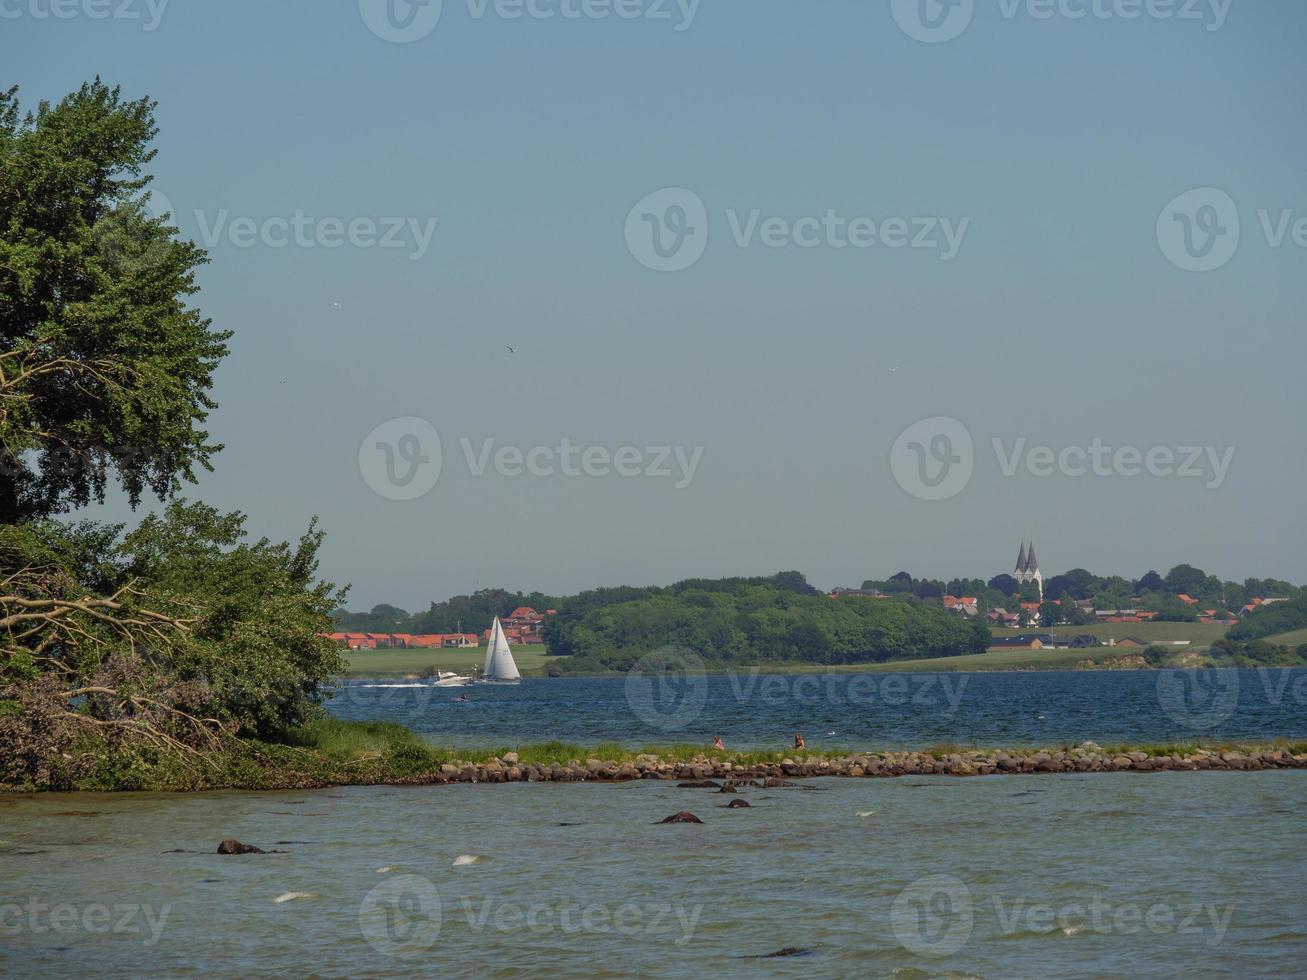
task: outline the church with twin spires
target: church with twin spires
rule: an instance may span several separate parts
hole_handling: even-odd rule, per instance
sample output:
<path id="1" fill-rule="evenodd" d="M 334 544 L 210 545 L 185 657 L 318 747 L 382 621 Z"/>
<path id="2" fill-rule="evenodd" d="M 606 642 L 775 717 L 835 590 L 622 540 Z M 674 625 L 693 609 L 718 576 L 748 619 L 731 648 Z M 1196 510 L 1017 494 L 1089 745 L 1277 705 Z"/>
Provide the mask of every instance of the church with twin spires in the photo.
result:
<path id="1" fill-rule="evenodd" d="M 1032 581 L 1036 584 L 1041 603 L 1043 599 L 1043 576 L 1039 569 L 1032 541 L 1028 550 L 1022 541 L 1013 577 L 1022 585 Z"/>

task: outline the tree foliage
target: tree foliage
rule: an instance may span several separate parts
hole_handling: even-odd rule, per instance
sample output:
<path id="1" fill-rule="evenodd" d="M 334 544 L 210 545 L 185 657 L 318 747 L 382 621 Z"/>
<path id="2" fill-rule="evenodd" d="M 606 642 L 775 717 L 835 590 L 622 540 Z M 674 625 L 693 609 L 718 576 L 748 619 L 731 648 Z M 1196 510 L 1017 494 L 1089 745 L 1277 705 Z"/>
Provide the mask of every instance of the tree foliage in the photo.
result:
<path id="1" fill-rule="evenodd" d="M 245 541 L 244 516 L 176 500 L 135 528 L 57 521 L 55 515 L 102 498 L 113 475 L 134 507 L 148 491 L 166 499 L 219 449 L 204 430 L 213 370 L 226 352 L 226 339 L 189 302 L 204 254 L 164 220 L 146 214 L 145 197 L 155 129 L 152 101 L 129 101 L 97 80 L 57 103 L 21 116 L 15 89 L 0 95 L 0 783 L 59 788 L 112 765 L 148 766 L 166 760 L 196 767 L 212 765 L 212 751 L 234 737 L 276 735 L 310 715 L 342 665 L 336 647 L 323 637 L 340 594 L 316 575 L 321 533 L 313 523 L 296 544 Z"/>
<path id="2" fill-rule="evenodd" d="M 134 506 L 148 490 L 163 498 L 219 450 L 202 427 L 214 403 L 209 396 L 214 368 L 226 352 L 227 333 L 216 332 L 188 300 L 196 290 L 194 272 L 207 258 L 197 246 L 174 236 L 175 227 L 146 211 L 147 165 L 154 156 L 154 103 L 146 99 L 129 101 L 97 79 L 54 105 L 42 102 L 33 113 L 20 114 L 16 88 L 0 94 L 0 521 L 45 517 L 103 498 L 110 475 L 114 473 Z"/>
<path id="3" fill-rule="evenodd" d="M 833 598 L 795 588 L 791 577 L 766 579 L 693 580 L 600 604 L 595 593 L 585 594 L 583 605 L 573 609 L 571 599 L 565 602 L 557 620 L 546 632 L 552 654 L 566 650 L 586 664 L 597 662 L 611 669 L 624 669 L 642 655 L 667 647 L 688 649 L 710 663 L 790 661 L 831 664 L 879 661 L 897 658 L 961 655 L 986 650 L 990 639 L 988 627 L 947 614 L 936 604 L 853 596 Z"/>

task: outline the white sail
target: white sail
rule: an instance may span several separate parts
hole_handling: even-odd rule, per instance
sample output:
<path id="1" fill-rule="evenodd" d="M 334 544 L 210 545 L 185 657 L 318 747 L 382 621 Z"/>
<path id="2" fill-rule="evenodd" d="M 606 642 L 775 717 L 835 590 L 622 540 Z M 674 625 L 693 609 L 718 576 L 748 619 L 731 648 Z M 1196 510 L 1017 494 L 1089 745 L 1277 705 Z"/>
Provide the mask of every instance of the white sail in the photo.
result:
<path id="1" fill-rule="evenodd" d="M 520 673 L 514 660 L 498 617 L 496 617 L 493 624 L 487 650 L 484 671 L 485 680 L 492 681 L 508 682 L 520 680 Z"/>

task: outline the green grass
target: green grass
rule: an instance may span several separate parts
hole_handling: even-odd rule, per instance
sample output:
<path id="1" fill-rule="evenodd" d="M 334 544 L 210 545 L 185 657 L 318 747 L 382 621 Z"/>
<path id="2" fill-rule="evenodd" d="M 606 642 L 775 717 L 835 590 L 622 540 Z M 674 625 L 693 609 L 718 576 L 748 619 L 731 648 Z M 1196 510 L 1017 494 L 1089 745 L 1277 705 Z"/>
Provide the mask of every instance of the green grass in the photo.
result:
<path id="1" fill-rule="evenodd" d="M 1294 648 L 1302 644 L 1307 644 L 1307 628 L 1273 635 L 1265 638 L 1267 642 L 1279 645 L 1284 645 Z"/>
<path id="2" fill-rule="evenodd" d="M 415 746 L 425 748 L 429 745 L 415 732 L 399 724 L 379 721 L 349 722 L 327 717 L 306 723 L 290 732 L 283 744 L 315 750 L 329 756 L 340 758 L 350 758 L 380 754 L 397 749 Z"/>
<path id="3" fill-rule="evenodd" d="M 1024 649 L 991 650 L 983 654 L 864 663 L 828 665 L 821 664 L 780 662 L 734 667 L 738 673 L 757 669 L 761 673 L 805 674 L 812 673 L 886 673 L 972 671 L 1038 669 L 1070 669 L 1085 658 L 1101 662 L 1108 655 L 1117 658 L 1140 653 L 1142 649 L 1101 647 L 1089 650 L 1058 650 L 1036 651 Z"/>
<path id="4" fill-rule="evenodd" d="M 486 653 L 485 646 L 461 649 L 351 651 L 346 654 L 348 676 L 376 676 L 418 674 L 428 667 L 467 674 L 484 663 Z M 520 645 L 511 648 L 514 659 L 524 676 L 541 676 L 547 660 L 563 658 L 546 658 L 544 645 Z"/>

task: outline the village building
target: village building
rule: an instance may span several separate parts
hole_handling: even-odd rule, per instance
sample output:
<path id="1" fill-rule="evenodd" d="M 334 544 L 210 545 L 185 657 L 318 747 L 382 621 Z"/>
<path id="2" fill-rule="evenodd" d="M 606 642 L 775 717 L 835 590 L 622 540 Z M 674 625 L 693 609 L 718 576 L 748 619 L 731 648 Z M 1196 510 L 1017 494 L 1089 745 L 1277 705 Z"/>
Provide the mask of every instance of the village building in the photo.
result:
<path id="1" fill-rule="evenodd" d="M 1032 541 L 1028 550 L 1024 541 L 1022 541 L 1016 566 L 1012 576 L 1022 585 L 1032 582 L 1036 584 L 1040 601 L 1043 599 L 1043 576 L 1039 569 Z"/>

